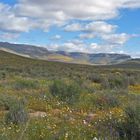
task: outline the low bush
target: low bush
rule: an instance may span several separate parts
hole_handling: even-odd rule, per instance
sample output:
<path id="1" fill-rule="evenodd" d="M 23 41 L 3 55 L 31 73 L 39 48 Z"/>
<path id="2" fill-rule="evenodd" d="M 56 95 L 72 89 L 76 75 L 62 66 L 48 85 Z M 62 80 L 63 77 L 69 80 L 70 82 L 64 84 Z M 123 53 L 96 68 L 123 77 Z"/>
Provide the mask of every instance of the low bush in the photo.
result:
<path id="1" fill-rule="evenodd" d="M 139 140 L 140 138 L 140 105 L 135 105 L 137 106 L 130 106 L 126 107 L 124 111 L 125 113 L 125 121 L 123 123 L 119 123 L 116 128 L 117 132 L 118 131 L 120 139 L 133 140 Z"/>
<path id="2" fill-rule="evenodd" d="M 64 81 L 54 81 L 52 85 L 50 87 L 50 92 L 53 96 L 57 97 L 62 101 L 69 103 L 73 103 L 78 99 L 81 92 L 80 86 L 76 83 L 72 82 L 71 83 L 67 83 Z"/>
<path id="3" fill-rule="evenodd" d="M 128 88 L 129 82 L 128 78 L 122 75 L 109 74 L 108 76 L 103 79 L 102 84 L 103 88 L 117 89 L 124 88 L 126 88 L 124 89 Z"/>
<path id="4" fill-rule="evenodd" d="M 100 75 L 101 74 L 96 73 L 94 74 L 93 74 L 89 77 L 89 81 L 90 80 L 95 83 L 101 83 L 103 79 Z"/>
<path id="5" fill-rule="evenodd" d="M 25 108 L 25 105 L 23 104 L 25 104 L 23 100 L 20 100 L 18 101 L 10 107 L 10 109 L 8 113 L 6 114 L 5 119 L 5 120 L 7 124 L 11 123 L 16 124 L 25 123 L 28 119 L 28 114 Z"/>
<path id="6" fill-rule="evenodd" d="M 39 85 L 37 81 L 27 80 L 21 79 L 23 80 L 19 79 L 17 80 L 16 81 L 15 86 L 14 84 L 15 89 L 20 90 L 25 88 L 26 89 L 36 89 L 40 86 Z"/>
<path id="7" fill-rule="evenodd" d="M 79 101 L 76 105 L 77 108 L 86 112 L 94 112 L 96 110 L 101 110 L 108 109 L 112 108 L 117 107 L 120 105 L 120 101 L 118 99 L 115 95 L 108 94 L 96 93 L 93 94 L 89 93 L 90 94 L 85 93 L 80 96 Z"/>
<path id="8" fill-rule="evenodd" d="M 105 94 L 101 95 L 103 94 L 99 95 L 96 97 L 95 104 L 95 106 L 99 109 L 106 109 L 110 108 L 117 107 L 121 104 L 120 103 L 117 97 L 110 94 L 111 95 L 106 94 L 108 95 Z"/>
<path id="9" fill-rule="evenodd" d="M 16 97 L 8 95 L 9 94 L 3 94 L 1 95 L 0 96 L 0 110 L 9 110 L 12 105 L 17 101 Z"/>
<path id="10" fill-rule="evenodd" d="M 0 72 L 0 80 L 4 80 L 6 77 L 6 73 L 4 72 Z"/>

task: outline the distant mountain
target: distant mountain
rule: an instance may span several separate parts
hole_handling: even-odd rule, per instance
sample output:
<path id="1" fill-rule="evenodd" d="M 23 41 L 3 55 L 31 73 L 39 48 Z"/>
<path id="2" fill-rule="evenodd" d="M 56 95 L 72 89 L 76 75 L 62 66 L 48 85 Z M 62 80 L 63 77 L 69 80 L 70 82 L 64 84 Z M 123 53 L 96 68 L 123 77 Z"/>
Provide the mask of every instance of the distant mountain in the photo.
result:
<path id="1" fill-rule="evenodd" d="M 0 49 L 7 51 L 6 50 L 9 52 L 9 51 L 13 52 L 17 54 L 24 55 L 30 57 L 36 58 L 37 56 L 37 58 L 42 56 L 43 55 L 48 55 L 49 52 L 46 48 L 34 46 L 32 45 L 18 44 L 13 44 L 6 42 L 0 42 Z"/>
<path id="2" fill-rule="evenodd" d="M 118 54 L 112 53 L 114 54 L 108 53 L 102 53 L 92 54 L 84 53 L 74 52 L 70 53 L 62 51 L 60 51 L 56 52 L 56 53 L 66 56 L 70 57 L 77 61 L 86 62 L 92 64 L 100 64 L 104 65 L 109 64 L 114 64 L 123 62 L 128 60 L 131 59 L 131 56 L 124 54 Z"/>
<path id="3" fill-rule="evenodd" d="M 116 54 L 104 53 L 92 54 L 76 52 L 71 52 L 57 51 L 55 52 L 49 51 L 45 48 L 31 45 L 19 44 L 13 44 L 6 42 L 0 42 L 0 49 L 11 53 L 17 54 L 23 56 L 40 59 L 52 61 L 66 62 L 71 63 L 89 64 L 100 65 L 116 64 L 119 63 L 124 62 L 131 59 L 131 56 L 124 54 Z"/>

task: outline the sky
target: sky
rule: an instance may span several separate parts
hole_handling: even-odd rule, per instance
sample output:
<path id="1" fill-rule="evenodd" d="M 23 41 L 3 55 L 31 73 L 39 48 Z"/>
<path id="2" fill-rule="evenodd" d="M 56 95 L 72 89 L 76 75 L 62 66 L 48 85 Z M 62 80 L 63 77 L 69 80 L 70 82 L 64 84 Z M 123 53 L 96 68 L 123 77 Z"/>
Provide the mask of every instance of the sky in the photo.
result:
<path id="1" fill-rule="evenodd" d="M 0 0 L 0 41 L 6 42 L 36 45 L 40 46 L 45 47 L 50 50 L 66 51 L 71 52 L 99 53 L 124 53 L 129 54 L 133 57 L 140 57 L 140 0 Z"/>

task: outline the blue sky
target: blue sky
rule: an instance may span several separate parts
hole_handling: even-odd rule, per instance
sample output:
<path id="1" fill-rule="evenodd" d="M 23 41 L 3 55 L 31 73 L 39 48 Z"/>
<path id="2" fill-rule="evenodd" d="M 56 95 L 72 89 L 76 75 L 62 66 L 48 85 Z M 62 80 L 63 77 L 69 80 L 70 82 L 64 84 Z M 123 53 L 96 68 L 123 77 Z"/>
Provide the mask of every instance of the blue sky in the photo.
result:
<path id="1" fill-rule="evenodd" d="M 4 41 L 17 43 L 21 43 L 32 44 L 41 46 L 46 47 L 51 50 L 77 51 L 81 52 L 94 53 L 107 53 L 126 53 L 130 54 L 135 57 L 140 57 L 140 0 L 93 0 L 95 1 L 87 0 L 58 0 L 60 1 L 53 0 L 49 1 L 43 0 L 0 0 L 0 41 Z"/>

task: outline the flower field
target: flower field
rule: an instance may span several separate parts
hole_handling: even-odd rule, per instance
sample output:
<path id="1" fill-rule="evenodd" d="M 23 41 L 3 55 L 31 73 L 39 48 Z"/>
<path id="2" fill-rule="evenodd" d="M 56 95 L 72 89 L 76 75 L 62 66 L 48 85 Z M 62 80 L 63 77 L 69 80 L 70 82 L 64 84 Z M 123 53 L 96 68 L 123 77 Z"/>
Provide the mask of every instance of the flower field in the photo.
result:
<path id="1" fill-rule="evenodd" d="M 0 51 L 0 140 L 91 140 L 95 139 L 104 140 L 139 140 L 140 138 L 140 84 L 140 70 L 132 67 L 131 69 L 126 66 L 122 68 L 118 66 L 93 66 L 69 64 L 29 59 L 6 53 Z"/>

